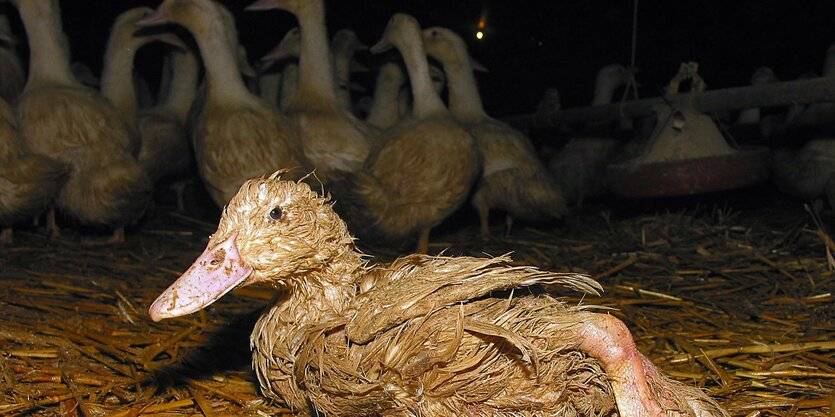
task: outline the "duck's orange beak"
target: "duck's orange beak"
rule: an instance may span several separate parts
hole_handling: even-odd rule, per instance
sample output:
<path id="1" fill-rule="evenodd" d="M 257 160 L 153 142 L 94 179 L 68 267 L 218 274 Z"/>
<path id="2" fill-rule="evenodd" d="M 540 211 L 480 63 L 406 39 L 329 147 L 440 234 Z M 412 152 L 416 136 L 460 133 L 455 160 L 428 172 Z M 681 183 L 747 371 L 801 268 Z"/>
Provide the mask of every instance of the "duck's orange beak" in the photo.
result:
<path id="1" fill-rule="evenodd" d="M 153 321 L 186 315 L 205 308 L 242 283 L 249 277 L 253 269 L 242 260 L 236 245 L 237 232 L 233 232 L 226 240 L 213 246 L 208 246 L 188 270 L 176 281 L 170 286 L 154 301 L 149 310 L 150 317 Z"/>

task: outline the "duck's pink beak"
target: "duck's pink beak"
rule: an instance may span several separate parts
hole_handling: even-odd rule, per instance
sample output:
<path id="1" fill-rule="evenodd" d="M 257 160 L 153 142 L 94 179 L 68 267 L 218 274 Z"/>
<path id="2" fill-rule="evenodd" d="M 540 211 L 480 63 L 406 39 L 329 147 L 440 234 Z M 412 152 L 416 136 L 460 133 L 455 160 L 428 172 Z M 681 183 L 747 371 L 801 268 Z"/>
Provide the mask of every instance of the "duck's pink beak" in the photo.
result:
<path id="1" fill-rule="evenodd" d="M 141 27 L 152 26 L 170 23 L 170 19 L 166 12 L 160 7 L 150 14 L 135 23 L 136 26 Z"/>
<path id="2" fill-rule="evenodd" d="M 170 286 L 154 301 L 149 310 L 150 317 L 154 321 L 181 316 L 195 312 L 208 306 L 236 287 L 242 284 L 254 270 L 241 259 L 236 244 L 237 232 L 233 232 L 226 240 L 213 246 L 208 246 L 188 270 L 176 281 Z"/>
<path id="3" fill-rule="evenodd" d="M 278 0 L 258 0 L 248 6 L 246 6 L 244 10 L 249 11 L 259 11 L 277 9 L 283 8 L 282 3 Z"/>
<path id="4" fill-rule="evenodd" d="M 274 62 L 288 57 L 292 55 L 288 48 L 286 47 L 284 42 L 281 42 L 274 48 L 261 57 L 261 62 Z"/>

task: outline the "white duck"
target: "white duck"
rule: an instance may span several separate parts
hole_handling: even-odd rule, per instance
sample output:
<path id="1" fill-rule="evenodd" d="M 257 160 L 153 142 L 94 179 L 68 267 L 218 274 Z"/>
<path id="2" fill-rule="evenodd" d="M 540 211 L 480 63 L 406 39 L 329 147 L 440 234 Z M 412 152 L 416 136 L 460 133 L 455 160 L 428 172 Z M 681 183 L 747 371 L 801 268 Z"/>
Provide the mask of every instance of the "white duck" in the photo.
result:
<path id="1" fill-rule="evenodd" d="M 490 209 L 499 209 L 507 214 L 506 222 L 509 231 L 513 218 L 519 218 L 536 221 L 558 218 L 566 214 L 567 210 L 562 194 L 556 182 L 540 160 L 530 140 L 516 129 L 487 115 L 482 105 L 469 54 L 463 40 L 449 29 L 434 27 L 423 30 L 423 38 L 427 53 L 441 63 L 448 79 L 450 112 L 474 137 L 483 158 L 483 171 L 472 197 L 472 203 L 479 213 L 482 237 L 486 238 L 490 236 L 488 218 Z"/>
<path id="2" fill-rule="evenodd" d="M 19 53 L 16 47 L 18 41 L 12 32 L 8 18 L 5 14 L 0 14 L 0 97 L 7 102 L 13 102 L 18 96 L 23 89 L 26 80 L 26 76 Z"/>
<path id="3" fill-rule="evenodd" d="M 618 149 L 622 149 L 623 141 L 615 137 L 606 130 L 613 130 L 612 124 L 607 124 L 607 129 L 601 134 L 583 137 L 572 137 L 565 144 L 548 163 L 549 170 L 553 173 L 559 184 L 567 203 L 572 206 L 582 206 L 586 198 L 598 196 L 606 192 L 605 171 L 606 166 L 616 156 Z M 601 68 L 596 75 L 593 98 L 590 105 L 605 105 L 612 101 L 615 90 L 627 82 L 629 74 L 625 66 L 618 64 L 610 64 Z M 636 152 L 640 147 L 640 143 L 636 140 L 632 145 Z"/>
<path id="4" fill-rule="evenodd" d="M 356 52 L 369 49 L 366 45 L 362 43 L 355 32 L 349 29 L 341 29 L 334 34 L 331 43 L 331 49 L 333 60 L 335 81 L 337 90 L 337 100 L 343 108 L 348 111 L 353 111 L 351 95 L 351 91 L 360 87 L 351 83 L 350 75 L 354 71 L 365 70 L 353 59 Z"/>
<path id="5" fill-rule="evenodd" d="M 411 115 L 385 131 L 378 137 L 362 171 L 347 177 L 331 189 L 337 197 L 354 233 L 390 241 L 399 241 L 419 232 L 418 251 L 424 253 L 428 250 L 430 229 L 440 223 L 465 201 L 480 171 L 481 159 L 475 140 L 451 115 L 433 88 L 419 24 L 412 16 L 397 13 L 390 19 L 381 40 L 370 50 L 376 54 L 396 46 L 406 63 L 414 99 Z"/>
<path id="6" fill-rule="evenodd" d="M 277 102 L 279 108 L 282 112 L 286 112 L 294 98 L 298 90 L 298 58 L 300 53 L 301 41 L 300 29 L 296 26 L 287 31 L 279 43 L 271 50 L 261 58 L 261 62 L 270 65 L 283 60 L 286 62 L 281 63 L 281 76 L 279 81 Z"/>
<path id="7" fill-rule="evenodd" d="M 100 88 L 102 95 L 108 99 L 121 113 L 130 126 L 136 129 L 139 104 L 135 79 L 134 61 L 137 51 L 147 44 L 158 41 L 162 41 L 180 47 L 185 47 L 174 34 L 168 33 L 160 33 L 143 35 L 137 32 L 136 22 L 151 14 L 153 9 L 146 7 L 135 7 L 127 10 L 119 14 L 112 25 L 105 52 Z"/>
<path id="8" fill-rule="evenodd" d="M 331 172 L 335 170 L 353 172 L 361 167 L 368 153 L 374 133 L 364 122 L 358 119 L 349 111 L 341 107 L 337 99 L 333 68 L 325 23 L 323 0 L 260 0 L 246 9 L 253 10 L 283 9 L 295 14 L 299 23 L 301 40 L 299 62 L 298 88 L 285 113 L 295 124 L 301 139 L 306 157 L 310 160 L 317 177 L 326 183 Z"/>
<path id="9" fill-rule="evenodd" d="M 401 90 L 407 79 L 405 72 L 399 63 L 395 62 L 386 62 L 379 68 L 374 90 L 373 98 L 368 115 L 365 120 L 371 125 L 381 130 L 387 129 L 395 125 L 401 118 L 400 104 Z"/>
<path id="10" fill-rule="evenodd" d="M 142 141 L 138 162 L 155 182 L 165 178 L 180 177 L 190 171 L 193 164 L 193 157 L 186 128 L 186 121 L 189 110 L 195 98 L 200 68 L 200 64 L 196 55 L 191 49 L 172 49 L 169 53 L 172 69 L 172 81 L 163 101 L 155 107 L 140 110 L 138 116 L 138 127 Z M 178 195 L 178 206 L 182 209 L 181 195 Z"/>
<path id="11" fill-rule="evenodd" d="M 14 225 L 20 222 L 37 216 L 42 212 L 54 201 L 67 178 L 68 168 L 60 163 L 44 156 L 32 153 L 18 134 L 17 123 L 12 108 L 0 97 L 0 244 L 12 243 Z"/>
<path id="12" fill-rule="evenodd" d="M 279 113 L 275 107 L 268 104 L 250 92 L 244 83 L 239 68 L 239 50 L 235 26 L 230 14 L 220 4 L 210 0 L 164 0 L 153 15 L 141 20 L 139 25 L 151 25 L 172 22 L 183 26 L 193 34 L 201 52 L 206 73 L 206 101 L 195 114 L 194 124 L 190 129 L 198 170 L 209 193 L 218 206 L 224 206 L 246 179 L 279 168 L 292 169 L 291 176 L 300 178 L 310 172 L 296 132 L 289 120 Z"/>
<path id="13" fill-rule="evenodd" d="M 116 108 L 97 92 L 80 84 L 71 73 L 68 43 L 62 30 L 58 0 L 12 0 L 13 4 L 18 8 L 28 36 L 30 49 L 29 78 L 16 107 L 21 135 L 34 152 L 49 156 L 71 167 L 69 180 L 59 193 L 56 206 L 65 214 L 84 224 L 110 227 L 113 231 L 111 242 L 124 241 L 124 227 L 139 219 L 149 205 L 153 185 L 134 158 L 139 146 L 138 139 Z"/>

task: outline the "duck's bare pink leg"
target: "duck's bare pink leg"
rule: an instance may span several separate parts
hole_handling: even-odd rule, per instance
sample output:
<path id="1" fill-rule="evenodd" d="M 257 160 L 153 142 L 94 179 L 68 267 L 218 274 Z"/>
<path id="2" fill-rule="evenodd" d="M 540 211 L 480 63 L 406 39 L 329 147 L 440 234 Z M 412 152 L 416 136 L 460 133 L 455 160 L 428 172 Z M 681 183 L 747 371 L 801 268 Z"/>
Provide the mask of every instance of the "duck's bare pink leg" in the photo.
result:
<path id="1" fill-rule="evenodd" d="M 479 204 L 477 208 L 479 217 L 480 225 L 481 236 L 483 240 L 487 240 L 490 238 L 489 219 L 489 207 L 483 204 Z"/>
<path id="2" fill-rule="evenodd" d="M 513 217 L 509 214 L 507 214 L 505 218 L 505 237 L 510 237 L 513 224 Z"/>
<path id="3" fill-rule="evenodd" d="M 695 389 L 674 383 L 666 377 L 644 356 L 638 351 L 630 332 L 624 323 L 615 317 L 607 314 L 581 313 L 578 319 L 582 324 L 577 334 L 580 350 L 600 361 L 610 380 L 621 417 L 658 417 L 695 415 L 700 417 L 723 416 L 728 415 L 706 396 Z"/>
<path id="4" fill-rule="evenodd" d="M 417 253 L 424 254 L 428 253 L 428 248 L 430 232 L 430 227 L 423 227 L 420 231 L 417 248 Z"/>
<path id="5" fill-rule="evenodd" d="M 114 231 L 112 235 L 107 241 L 107 243 L 123 243 L 125 242 L 125 238 L 124 227 L 119 227 L 121 228 L 114 229 Z"/>

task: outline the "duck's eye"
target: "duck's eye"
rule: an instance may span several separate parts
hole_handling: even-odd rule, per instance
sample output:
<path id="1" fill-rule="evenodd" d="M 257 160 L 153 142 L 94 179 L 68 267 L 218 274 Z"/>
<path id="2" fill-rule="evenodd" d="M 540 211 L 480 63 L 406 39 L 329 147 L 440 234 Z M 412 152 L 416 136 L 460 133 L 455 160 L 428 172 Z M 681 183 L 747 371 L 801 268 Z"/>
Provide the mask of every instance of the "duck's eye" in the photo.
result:
<path id="1" fill-rule="evenodd" d="M 274 207 L 269 213 L 269 215 L 270 219 L 274 220 L 278 220 L 282 217 L 283 213 L 282 209 L 279 207 Z"/>

